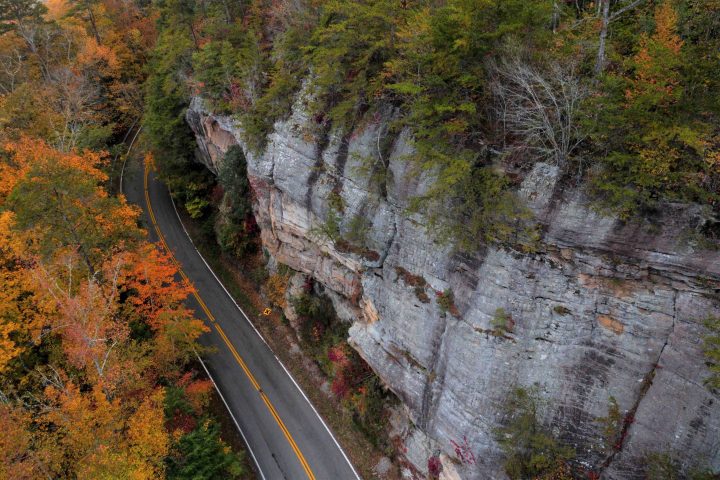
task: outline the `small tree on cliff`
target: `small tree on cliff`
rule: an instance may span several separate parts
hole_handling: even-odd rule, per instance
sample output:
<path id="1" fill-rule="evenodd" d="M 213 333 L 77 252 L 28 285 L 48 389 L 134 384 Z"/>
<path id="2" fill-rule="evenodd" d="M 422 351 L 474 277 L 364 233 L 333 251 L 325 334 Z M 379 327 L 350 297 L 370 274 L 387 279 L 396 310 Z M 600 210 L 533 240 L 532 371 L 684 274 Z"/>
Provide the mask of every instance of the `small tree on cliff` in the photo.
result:
<path id="1" fill-rule="evenodd" d="M 496 430 L 496 438 L 505 455 L 505 461 L 504 465 L 507 475 L 513 480 L 517 480 L 531 478 L 572 479 L 567 464 L 575 455 L 574 449 L 561 444 L 548 432 L 543 428 L 538 417 L 538 409 L 540 402 L 536 386 L 529 389 L 518 387 L 512 391 L 506 401 L 505 422 L 504 426 Z"/>

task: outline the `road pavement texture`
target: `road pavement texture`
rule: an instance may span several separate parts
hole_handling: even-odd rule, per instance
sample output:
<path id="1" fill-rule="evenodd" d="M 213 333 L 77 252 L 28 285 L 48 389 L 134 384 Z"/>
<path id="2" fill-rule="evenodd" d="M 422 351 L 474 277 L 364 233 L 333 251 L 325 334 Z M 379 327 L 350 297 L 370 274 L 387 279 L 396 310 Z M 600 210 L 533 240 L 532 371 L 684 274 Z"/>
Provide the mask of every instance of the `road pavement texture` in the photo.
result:
<path id="1" fill-rule="evenodd" d="M 124 173 L 121 187 L 130 202 L 142 207 L 144 220 L 152 241 L 158 241 L 170 251 L 181 270 L 181 276 L 195 287 L 195 294 L 190 297 L 189 305 L 212 330 L 200 338 L 201 345 L 214 347 L 214 351 L 203 358 L 203 362 L 248 446 L 250 455 L 257 467 L 260 478 L 268 480 L 351 480 L 360 478 L 329 430 L 290 375 L 221 284 L 194 246 L 181 223 L 166 187 L 157 178 L 154 172 L 144 168 L 140 162 L 131 162 Z"/>

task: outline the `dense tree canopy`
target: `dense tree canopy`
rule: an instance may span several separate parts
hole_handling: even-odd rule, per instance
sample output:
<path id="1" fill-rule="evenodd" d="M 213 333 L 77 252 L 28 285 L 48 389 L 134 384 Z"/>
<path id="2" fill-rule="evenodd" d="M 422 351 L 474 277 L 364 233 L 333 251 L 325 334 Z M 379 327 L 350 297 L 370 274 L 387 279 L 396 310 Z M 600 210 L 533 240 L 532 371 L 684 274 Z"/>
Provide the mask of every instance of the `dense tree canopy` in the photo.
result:
<path id="1" fill-rule="evenodd" d="M 393 107 L 399 114 L 384 134 L 371 171 L 384 171 L 383 151 L 403 127 L 410 127 L 416 149 L 416 168 L 436 176 L 435 186 L 413 204 L 430 212 L 432 230 L 466 248 L 477 248 L 479 240 L 533 247 L 533 225 L 513 192 L 513 180 L 537 160 L 559 164 L 568 178 L 584 185 L 600 211 L 626 218 L 650 212 L 662 201 L 690 201 L 715 206 L 718 193 L 718 148 L 715 122 L 718 111 L 718 76 L 713 64 L 719 44 L 720 6 L 715 0 L 604 0 L 593 2 L 451 0 L 446 2 L 385 0 L 259 1 L 210 2 L 184 7 L 165 2 L 158 4 L 165 34 L 174 36 L 168 47 L 183 49 L 172 71 L 152 69 L 164 86 L 174 85 L 177 101 L 153 122 L 172 126 L 182 109 L 182 98 L 200 92 L 216 110 L 234 114 L 241 120 L 248 146 L 261 151 L 275 120 L 287 115 L 306 78 L 304 100 L 317 124 L 304 134 L 320 139 L 334 128 L 342 133 L 360 127 Z M 150 104 L 166 99 L 149 91 Z"/>
<path id="2" fill-rule="evenodd" d="M 210 384 L 190 370 L 198 348 L 196 340 L 207 329 L 184 304 L 191 288 L 176 281 L 177 270 L 169 257 L 147 242 L 139 221 L 139 210 L 112 193 L 124 140 L 137 133 L 143 108 L 146 59 L 154 42 L 154 9 L 144 2 L 7 0 L 0 3 L 0 426 L 5 434 L 0 441 L 0 477 L 16 479 L 57 478 L 191 478 L 209 457 L 198 457 L 185 446 L 201 436 L 208 452 L 215 452 L 213 475 L 231 479 L 243 474 L 239 457 L 219 438 L 215 424 L 206 411 Z M 167 407 L 174 400 L 167 391 L 188 398 L 192 423 L 179 424 Z M 190 473 L 174 472 L 181 461 Z"/>

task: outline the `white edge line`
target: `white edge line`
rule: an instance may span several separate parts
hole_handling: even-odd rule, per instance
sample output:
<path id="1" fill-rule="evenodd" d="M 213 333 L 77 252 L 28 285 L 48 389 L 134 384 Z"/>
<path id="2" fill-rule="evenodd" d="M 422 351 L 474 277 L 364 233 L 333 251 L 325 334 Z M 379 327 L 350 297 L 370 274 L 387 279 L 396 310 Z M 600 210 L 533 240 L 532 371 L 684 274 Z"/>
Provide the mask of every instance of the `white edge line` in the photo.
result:
<path id="1" fill-rule="evenodd" d="M 222 282 L 217 276 L 197 248 L 185 227 L 180 217 L 173 198 L 169 191 L 168 192 L 172 204 L 179 222 L 183 230 L 194 249 L 210 272 L 248 323 L 268 348 L 287 375 L 298 390 L 322 424 L 330 436 L 354 474 L 357 480 L 362 480 L 334 435 L 305 393 L 295 380 L 291 374 L 274 352 L 268 343 L 236 301 L 226 288 Z"/>
<path id="2" fill-rule="evenodd" d="M 221 391 L 218 386 L 201 357 L 195 352 L 196 357 L 200 362 L 204 370 L 212 382 L 214 387 L 230 415 L 237 429 L 241 435 L 245 445 L 250 454 L 260 476 L 262 480 L 266 480 L 255 455 L 243 431 L 231 410 Z"/>
<path id="3" fill-rule="evenodd" d="M 234 415 L 231 410 L 228 404 L 218 386 L 201 357 L 194 351 L 195 354 L 202 366 L 208 376 L 211 380 L 222 401 L 231 417 L 243 440 L 255 464 L 257 472 L 259 473 L 262 480 L 267 480 L 256 457 L 243 431 Z M 126 162 L 124 162 L 121 171 L 120 184 L 120 188 L 121 188 L 120 192 L 122 195 L 122 180 Z M 177 215 L 179 216 L 175 207 L 174 200 L 173 202 L 173 206 Z M 130 149 L 132 146 L 132 142 L 127 152 L 129 155 Z M 127 154 L 125 159 L 127 161 Z M 187 236 L 187 232 L 185 231 L 185 232 Z M 172 195 L 171 200 L 172 202 Z M 134 138 L 133 141 L 134 144 Z M 184 224 L 183 227 L 184 230 Z"/>

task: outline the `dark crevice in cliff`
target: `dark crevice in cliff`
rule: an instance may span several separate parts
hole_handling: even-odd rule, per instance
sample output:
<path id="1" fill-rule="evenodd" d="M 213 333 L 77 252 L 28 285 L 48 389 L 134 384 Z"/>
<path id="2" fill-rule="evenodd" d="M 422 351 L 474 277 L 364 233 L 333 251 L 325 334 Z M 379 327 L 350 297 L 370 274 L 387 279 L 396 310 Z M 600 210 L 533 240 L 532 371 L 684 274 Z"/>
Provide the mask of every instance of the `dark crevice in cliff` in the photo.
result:
<path id="1" fill-rule="evenodd" d="M 445 327 L 443 331 L 440 343 L 441 347 L 435 367 L 435 370 L 429 373 L 435 377 L 435 381 L 433 387 L 433 395 L 430 407 L 428 410 L 429 418 L 433 420 L 437 418 L 437 414 L 440 402 L 438 396 L 442 394 L 445 390 L 445 385 L 446 373 L 448 362 L 448 353 L 446 348 L 444 348 L 444 340 L 449 329 L 449 316 L 445 323 Z M 456 321 L 455 324 L 460 323 Z"/>
<path id="2" fill-rule="evenodd" d="M 307 181 L 307 190 L 305 196 L 305 206 L 308 211 L 312 211 L 312 196 L 314 187 L 322 172 L 323 168 L 323 155 L 330 141 L 330 124 L 322 126 L 324 127 L 318 136 L 315 145 L 315 161 Z"/>
<path id="3" fill-rule="evenodd" d="M 634 423 L 636 414 L 642 402 L 645 398 L 652 385 L 657 371 L 660 366 L 660 361 L 674 331 L 677 320 L 677 299 L 678 293 L 676 290 L 674 300 L 674 308 L 673 321 L 663 344 L 655 360 L 650 369 L 643 378 L 640 390 L 633 404 L 624 417 L 621 430 L 618 436 L 617 442 L 614 446 L 612 453 L 603 461 L 598 470 L 601 475 L 608 469 L 619 453 L 621 453 L 627 442 L 628 438 L 632 433 L 632 427 Z"/>
<path id="4" fill-rule="evenodd" d="M 391 153 L 399 136 L 388 127 L 388 122 L 382 122 L 378 128 L 376 147 L 379 162 L 375 162 L 371 175 L 374 176 L 381 174 L 382 181 L 377 182 L 378 188 L 378 193 L 382 199 L 387 200 L 389 184 L 392 180 L 392 176 L 389 169 Z"/>
<path id="5" fill-rule="evenodd" d="M 390 254 L 391 250 L 395 243 L 396 238 L 398 233 L 398 214 L 393 214 L 394 219 L 392 233 L 386 245 L 387 245 L 385 249 L 381 252 L 381 256 L 379 260 L 379 264 L 378 267 L 381 271 L 384 267 L 385 261 Z"/>
<path id="6" fill-rule="evenodd" d="M 351 132 L 348 132 L 341 138 L 336 157 L 336 165 L 335 165 L 337 176 L 337 180 L 341 182 L 341 179 L 345 177 L 345 172 L 347 161 L 349 154 L 349 148 Z"/>
<path id="7" fill-rule="evenodd" d="M 440 354 L 442 349 L 444 338 L 448 329 L 448 320 L 446 316 L 442 316 L 439 321 L 433 335 L 432 348 L 430 361 L 427 370 L 427 375 L 422 397 L 422 403 L 418 426 L 423 431 L 427 432 L 430 418 L 432 417 L 433 405 L 438 384 L 442 384 L 437 371 L 439 364 Z M 442 376 L 444 377 L 444 371 Z"/>

